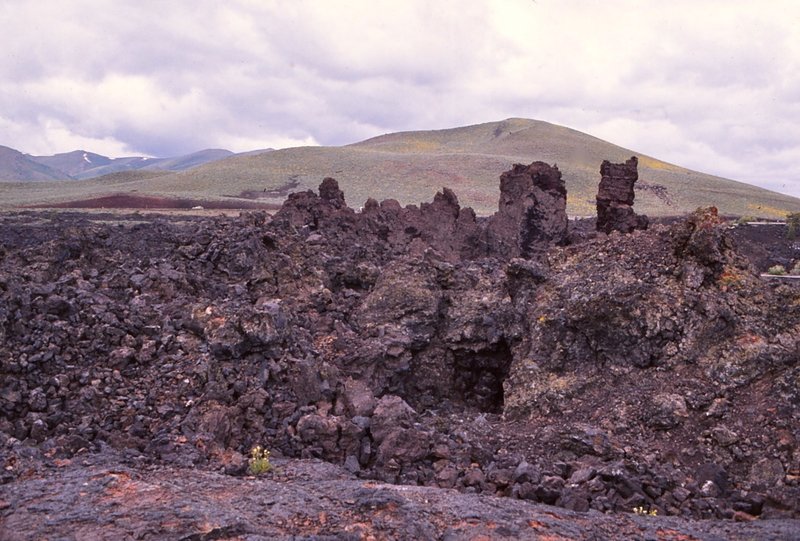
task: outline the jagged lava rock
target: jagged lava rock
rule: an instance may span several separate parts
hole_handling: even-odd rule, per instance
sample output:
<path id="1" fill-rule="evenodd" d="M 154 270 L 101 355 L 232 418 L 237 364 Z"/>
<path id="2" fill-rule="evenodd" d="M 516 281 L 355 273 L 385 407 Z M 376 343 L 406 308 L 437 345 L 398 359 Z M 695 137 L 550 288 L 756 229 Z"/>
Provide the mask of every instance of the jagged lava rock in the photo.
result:
<path id="1" fill-rule="evenodd" d="M 324 459 L 359 477 L 554 503 L 573 509 L 628 512 L 637 505 L 658 509 L 659 514 L 722 518 L 739 512 L 766 517 L 798 516 L 799 396 L 800 289 L 763 283 L 739 256 L 711 210 L 680 223 L 625 235 L 605 235 L 566 246 L 562 190 L 556 168 L 534 164 L 506 175 L 507 210 L 496 215 L 491 243 L 484 234 L 492 219 L 478 219 L 446 188 L 429 204 L 401 207 L 396 201 L 368 202 L 361 213 L 348 208 L 334 179 L 326 179 L 318 192 L 294 193 L 271 221 L 263 214 L 211 218 L 118 216 L 101 221 L 65 214 L 0 218 L 0 482 L 15 485 L 31 475 L 52 483 L 53 461 L 75 460 L 111 447 L 119 451 L 130 468 L 156 463 L 183 471 L 240 475 L 250 448 L 259 443 L 280 457 Z M 726 487 L 697 474 L 708 463 L 727 476 Z M 769 457 L 766 474 L 759 474 L 762 458 Z M 241 490 L 243 479 L 225 477 Z"/>

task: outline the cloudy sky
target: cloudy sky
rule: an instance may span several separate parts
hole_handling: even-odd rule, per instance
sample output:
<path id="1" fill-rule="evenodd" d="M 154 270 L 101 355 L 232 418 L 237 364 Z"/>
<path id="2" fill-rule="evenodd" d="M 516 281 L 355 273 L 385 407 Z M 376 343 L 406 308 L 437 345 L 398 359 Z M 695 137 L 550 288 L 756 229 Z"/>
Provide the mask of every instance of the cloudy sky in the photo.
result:
<path id="1" fill-rule="evenodd" d="M 227 148 L 234 151 L 313 144 L 340 145 L 393 131 L 444 128 L 516 117 L 534 118 L 568 126 L 667 161 L 800 196 L 800 2 L 735 0 L 493 0 L 299 0 L 155 1 L 3 0 L 0 4 L 0 33 L 4 39 L 0 62 L 0 143 L 34 155 L 84 149 L 111 156 L 132 155 L 173 156 L 204 148 Z"/>

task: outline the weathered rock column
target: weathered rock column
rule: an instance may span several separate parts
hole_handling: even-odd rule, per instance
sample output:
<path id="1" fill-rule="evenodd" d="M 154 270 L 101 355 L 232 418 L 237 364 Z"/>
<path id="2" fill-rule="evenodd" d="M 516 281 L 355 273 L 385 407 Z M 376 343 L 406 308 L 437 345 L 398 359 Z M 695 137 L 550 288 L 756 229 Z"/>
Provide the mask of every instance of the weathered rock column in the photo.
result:
<path id="1" fill-rule="evenodd" d="M 500 178 L 500 188 L 501 192 L 498 211 L 491 217 L 487 230 L 487 246 L 490 253 L 504 257 L 519 257 L 530 258 L 545 250 L 549 244 L 562 244 L 566 242 L 568 234 L 568 220 L 566 212 L 566 189 L 558 168 L 539 161 L 526 166 L 519 164 L 514 165 L 512 169 L 503 173 Z"/>
<path id="2" fill-rule="evenodd" d="M 596 199 L 597 215 L 596 229 L 602 232 L 609 233 L 613 231 L 628 233 L 636 229 L 647 229 L 649 221 L 645 215 L 637 215 L 632 208 L 635 196 L 634 185 L 638 178 L 638 161 L 636 157 L 632 157 L 623 164 L 613 164 L 606 160 L 602 163 L 600 171 L 602 177 Z"/>

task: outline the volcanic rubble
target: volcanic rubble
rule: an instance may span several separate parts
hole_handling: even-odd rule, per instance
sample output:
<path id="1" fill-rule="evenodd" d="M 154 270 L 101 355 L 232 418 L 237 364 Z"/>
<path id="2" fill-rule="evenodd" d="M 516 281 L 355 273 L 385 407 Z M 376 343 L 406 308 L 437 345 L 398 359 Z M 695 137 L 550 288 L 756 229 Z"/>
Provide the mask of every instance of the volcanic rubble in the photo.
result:
<path id="1" fill-rule="evenodd" d="M 0 224 L 0 539 L 463 539 L 484 538 L 653 539 L 791 539 L 800 529 L 800 287 L 761 279 L 713 209 L 702 209 L 669 225 L 651 224 L 631 212 L 627 187 L 618 187 L 621 203 L 608 202 L 614 186 L 600 189 L 606 214 L 600 233 L 567 220 L 565 186 L 557 168 L 538 162 L 503 173 L 499 209 L 493 217 L 479 218 L 446 188 L 420 207 L 368 200 L 359 213 L 348 207 L 335 180 L 325 179 L 317 192 L 293 193 L 274 217 L 260 212 L 213 218 L 160 215 L 109 216 L 39 211 L 2 214 Z M 248 451 L 259 444 L 271 451 L 274 470 L 257 478 L 247 475 Z"/>

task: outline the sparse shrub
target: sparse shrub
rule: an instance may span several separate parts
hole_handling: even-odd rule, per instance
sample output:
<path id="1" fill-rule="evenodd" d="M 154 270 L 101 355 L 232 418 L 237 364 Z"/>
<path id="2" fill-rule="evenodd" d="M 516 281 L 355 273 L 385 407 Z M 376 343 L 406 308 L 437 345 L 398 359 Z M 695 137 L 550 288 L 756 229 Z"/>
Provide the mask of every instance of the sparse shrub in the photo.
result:
<path id="1" fill-rule="evenodd" d="M 784 266 L 782 265 L 774 265 L 767 270 L 767 274 L 777 276 L 782 276 L 787 274 L 787 272 Z"/>
<path id="2" fill-rule="evenodd" d="M 800 275 L 800 260 L 797 260 L 791 270 L 789 272 L 790 275 L 796 276 Z"/>
<path id="3" fill-rule="evenodd" d="M 251 457 L 249 460 L 249 471 L 251 475 L 258 476 L 271 470 L 272 466 L 270 462 L 270 451 L 258 445 L 251 449 Z"/>
<path id="4" fill-rule="evenodd" d="M 754 217 L 750 215 L 745 215 L 747 216 L 742 216 L 738 218 L 735 222 L 735 225 L 744 225 L 748 223 L 749 222 L 756 221 Z"/>
<path id="5" fill-rule="evenodd" d="M 643 506 L 633 507 L 633 512 L 638 515 L 645 516 L 657 516 L 657 509 L 653 508 L 653 509 L 646 510 Z"/>
<path id="6" fill-rule="evenodd" d="M 800 211 L 795 213 L 789 213 L 786 218 L 787 228 L 786 237 L 791 240 L 794 240 L 797 236 L 799 230 L 800 232 Z"/>

